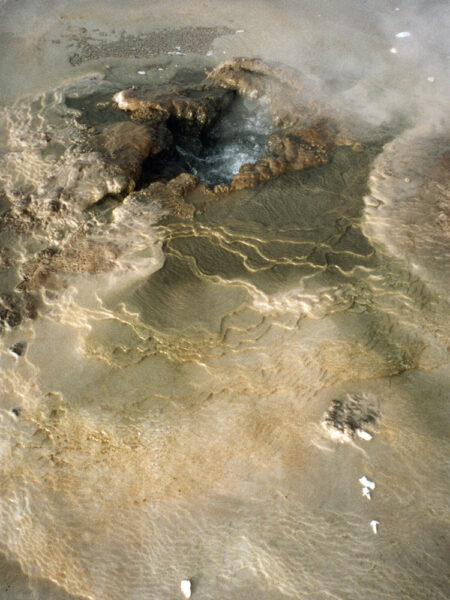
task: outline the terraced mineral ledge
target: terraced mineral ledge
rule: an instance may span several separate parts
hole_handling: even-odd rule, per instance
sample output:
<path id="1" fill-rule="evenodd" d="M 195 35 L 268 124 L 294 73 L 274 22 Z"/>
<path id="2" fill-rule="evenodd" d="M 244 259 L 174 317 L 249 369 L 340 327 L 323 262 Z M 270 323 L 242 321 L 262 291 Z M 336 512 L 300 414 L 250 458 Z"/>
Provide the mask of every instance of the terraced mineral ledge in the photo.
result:
<path id="1" fill-rule="evenodd" d="M 234 191 L 259 185 L 291 170 L 300 170 L 325 164 L 337 145 L 351 145 L 358 151 L 361 146 L 350 138 L 331 110 L 313 99 L 308 84 L 300 73 L 287 67 L 269 64 L 257 59 L 236 58 L 221 64 L 208 73 L 204 81 L 196 85 L 176 86 L 169 83 L 155 86 L 138 86 L 112 94 L 110 98 L 91 106 L 85 98 L 79 117 L 83 138 L 77 158 L 61 165 L 38 190 L 10 197 L 11 208 L 2 215 L 0 226 L 17 234 L 45 232 L 47 237 L 54 237 L 57 230 L 74 228 L 67 241 L 45 248 L 21 267 L 21 281 L 14 291 L 0 296 L 0 325 L 15 326 L 25 317 L 35 317 L 37 313 L 36 293 L 42 285 L 59 287 L 52 276 L 56 272 L 100 272 L 111 269 L 120 251 L 113 243 L 89 239 L 91 224 L 80 216 L 84 211 L 108 198 L 124 201 L 157 202 L 173 214 L 188 218 L 193 216 L 196 209 L 189 199 L 196 193 L 197 205 L 204 205 Z M 256 157 L 253 161 L 244 161 L 250 156 Z"/>

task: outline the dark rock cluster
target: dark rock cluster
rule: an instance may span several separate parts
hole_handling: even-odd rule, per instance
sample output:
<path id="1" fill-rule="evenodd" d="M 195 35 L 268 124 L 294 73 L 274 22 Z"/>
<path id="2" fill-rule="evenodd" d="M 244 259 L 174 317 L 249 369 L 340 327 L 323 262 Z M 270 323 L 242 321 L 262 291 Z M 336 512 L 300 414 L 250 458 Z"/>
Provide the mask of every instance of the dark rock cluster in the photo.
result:
<path id="1" fill-rule="evenodd" d="M 9 329 L 15 327 L 21 323 L 24 318 L 35 318 L 36 314 L 36 302 L 32 295 L 27 292 L 23 292 L 20 290 L 16 290 L 12 292 L 5 292 L 0 294 L 0 333 L 5 327 Z"/>
<path id="2" fill-rule="evenodd" d="M 360 432 L 373 429 L 379 418 L 380 414 L 378 402 L 375 398 L 367 395 L 348 393 L 345 397 L 333 399 L 329 408 L 323 417 L 322 424 L 332 437 L 340 439 L 342 441 L 350 441 Z"/>

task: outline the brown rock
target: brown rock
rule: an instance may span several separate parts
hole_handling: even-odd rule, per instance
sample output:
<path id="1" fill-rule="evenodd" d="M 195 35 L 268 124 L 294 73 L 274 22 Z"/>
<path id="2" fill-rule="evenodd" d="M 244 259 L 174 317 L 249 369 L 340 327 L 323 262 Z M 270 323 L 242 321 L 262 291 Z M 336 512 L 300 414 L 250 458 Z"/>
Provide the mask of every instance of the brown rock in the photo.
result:
<path id="1" fill-rule="evenodd" d="M 185 201 L 185 195 L 194 190 L 198 186 L 200 182 L 199 178 L 194 175 L 187 173 L 182 173 L 166 183 L 158 181 L 151 184 L 145 188 L 134 193 L 129 198 L 133 198 L 143 202 L 157 202 L 167 209 L 173 214 L 185 217 L 192 217 L 195 212 L 195 207 L 191 204 Z"/>
<path id="2" fill-rule="evenodd" d="M 37 315 L 37 309 L 35 300 L 32 295 L 25 291 L 18 290 L 10 293 L 5 292 L 0 294 L 0 331 L 5 328 L 13 328 L 20 324 L 24 319 L 29 318 L 34 319 Z"/>
<path id="3" fill-rule="evenodd" d="M 172 144 L 172 135 L 164 123 L 158 122 L 143 124 L 128 121 L 106 125 L 98 139 L 99 148 L 131 179 L 137 184 L 141 175 L 143 162 L 150 156 L 154 156 Z"/>
<path id="4" fill-rule="evenodd" d="M 196 87 L 181 89 L 173 88 L 169 90 L 149 88 L 143 88 L 136 90 L 128 90 L 117 93 L 114 98 L 119 108 L 130 112 L 133 119 L 147 122 L 156 121 L 166 122 L 170 119 L 178 121 L 177 126 L 194 128 L 197 132 L 201 132 L 204 128 L 209 127 L 229 105 L 233 96 L 232 91 L 204 85 Z"/>

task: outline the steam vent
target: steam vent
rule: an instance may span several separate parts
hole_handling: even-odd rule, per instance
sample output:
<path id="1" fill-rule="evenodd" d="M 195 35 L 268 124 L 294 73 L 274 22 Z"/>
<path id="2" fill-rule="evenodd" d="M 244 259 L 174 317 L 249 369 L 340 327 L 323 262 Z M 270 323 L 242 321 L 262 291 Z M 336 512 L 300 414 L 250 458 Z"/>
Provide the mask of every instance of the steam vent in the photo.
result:
<path id="1" fill-rule="evenodd" d="M 99 132 L 98 147 L 105 159 L 119 168 L 126 183 L 120 191 L 137 189 L 141 199 L 149 200 L 155 193 L 177 212 L 189 214 L 194 210 L 186 201 L 188 194 L 196 189 L 207 195 L 218 195 L 255 186 L 291 170 L 300 170 L 326 163 L 335 144 L 353 144 L 321 106 L 309 99 L 303 88 L 300 74 L 286 67 L 272 66 L 257 59 L 236 58 L 221 64 L 209 73 L 203 82 L 195 86 L 177 87 L 166 85 L 148 87 L 144 86 L 121 91 L 114 95 L 114 110 L 129 117 L 106 126 Z M 241 164 L 230 163 L 231 156 L 245 159 Z M 227 144 L 235 144 L 228 154 Z"/>

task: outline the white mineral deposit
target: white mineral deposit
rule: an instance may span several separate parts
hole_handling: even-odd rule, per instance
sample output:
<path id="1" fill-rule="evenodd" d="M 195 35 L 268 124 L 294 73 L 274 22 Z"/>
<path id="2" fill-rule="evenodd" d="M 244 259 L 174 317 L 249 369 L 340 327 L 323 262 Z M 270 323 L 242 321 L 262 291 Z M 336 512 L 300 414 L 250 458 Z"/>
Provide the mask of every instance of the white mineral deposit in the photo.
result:
<path id="1" fill-rule="evenodd" d="M 371 528 L 373 533 L 376 535 L 378 532 L 379 521 L 377 520 L 373 520 L 370 522 L 370 526 Z"/>
<path id="2" fill-rule="evenodd" d="M 370 489 L 373 490 L 375 489 L 375 482 L 371 481 L 364 475 L 359 480 L 359 481 L 361 485 Z"/>
<path id="3" fill-rule="evenodd" d="M 191 597 L 191 581 L 186 579 L 181 581 L 180 586 L 181 591 L 183 595 L 187 599 Z"/>

